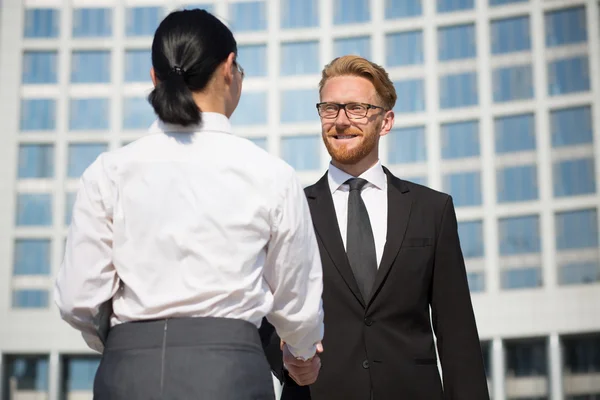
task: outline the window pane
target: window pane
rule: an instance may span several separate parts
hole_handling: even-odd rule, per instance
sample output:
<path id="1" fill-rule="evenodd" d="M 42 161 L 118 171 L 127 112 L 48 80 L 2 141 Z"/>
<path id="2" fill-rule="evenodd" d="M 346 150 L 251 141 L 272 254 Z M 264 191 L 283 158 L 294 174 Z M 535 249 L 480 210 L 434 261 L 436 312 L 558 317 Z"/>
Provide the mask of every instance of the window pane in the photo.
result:
<path id="1" fill-rule="evenodd" d="M 368 22 L 371 19 L 370 14 L 370 0 L 334 0 L 334 8 L 333 12 L 334 18 L 334 25 Z"/>
<path id="2" fill-rule="evenodd" d="M 420 112 L 425 110 L 425 96 L 424 79 L 412 79 L 393 82 L 398 96 L 394 109 L 395 112 L 399 114 L 406 113 L 413 113 Z"/>
<path id="3" fill-rule="evenodd" d="M 150 127 L 157 118 L 155 113 L 152 107 L 149 103 L 146 97 L 130 97 L 128 98 L 124 98 L 123 105 L 123 129 L 128 130 L 148 130 Z"/>
<path id="4" fill-rule="evenodd" d="M 267 46 L 263 44 L 259 45 L 240 45 L 238 48 L 238 53 L 237 58 L 244 69 L 246 76 L 251 77 L 262 77 L 267 76 L 268 67 L 267 64 Z"/>
<path id="5" fill-rule="evenodd" d="M 41 131 L 54 130 L 56 125 L 56 100 L 52 99 L 21 99 L 20 122 L 20 127 L 21 131 Z"/>
<path id="6" fill-rule="evenodd" d="M 464 172 L 460 173 L 446 174 L 444 177 L 444 191 L 448 192 L 453 197 L 455 205 L 458 207 L 473 206 L 481 205 L 481 181 L 480 172 Z"/>
<path id="7" fill-rule="evenodd" d="M 47 308 L 49 305 L 49 294 L 47 290 L 35 289 L 17 289 L 13 290 L 12 297 L 12 308 Z"/>
<path id="8" fill-rule="evenodd" d="M 437 0 L 437 12 L 440 13 L 456 11 L 474 9 L 474 0 Z"/>
<path id="9" fill-rule="evenodd" d="M 86 99 L 71 99 L 70 104 L 70 113 L 69 130 L 107 130 L 109 127 L 109 99 L 101 98 L 90 98 Z"/>
<path id="10" fill-rule="evenodd" d="M 551 47 L 583 42 L 587 42 L 587 27 L 585 7 L 580 7 L 567 8 L 554 11 L 546 12 L 545 17 L 545 26 L 546 46 Z"/>
<path id="11" fill-rule="evenodd" d="M 13 276 L 34 275 L 49 275 L 51 270 L 50 265 L 50 245 L 51 243 L 49 239 L 19 239 L 15 241 Z"/>
<path id="12" fill-rule="evenodd" d="M 150 71 L 152 67 L 151 52 L 150 50 L 126 50 L 125 55 L 125 82 L 151 82 Z"/>
<path id="13" fill-rule="evenodd" d="M 474 258 L 480 258 L 484 256 L 483 223 L 482 221 L 462 221 L 458 223 L 458 231 L 462 252 L 465 259 Z"/>
<path id="14" fill-rule="evenodd" d="M 161 7 L 131 7 L 126 9 L 126 24 L 125 28 L 126 32 L 126 36 L 132 37 L 133 36 L 154 36 L 155 31 L 163 17 L 163 11 Z"/>
<path id="15" fill-rule="evenodd" d="M 76 198 L 77 194 L 74 192 L 68 192 L 70 193 L 66 193 L 65 200 L 65 226 L 66 226 L 70 225 L 72 216 L 72 212 L 73 208 Z"/>
<path id="16" fill-rule="evenodd" d="M 57 83 L 57 51 L 27 51 L 23 54 L 22 77 L 22 83 L 27 84 L 50 84 Z"/>
<path id="17" fill-rule="evenodd" d="M 100 357 L 94 356 L 72 356 L 68 357 L 65 357 L 64 362 L 63 376 L 64 382 L 65 398 L 73 397 L 79 394 L 78 392 L 92 392 L 96 372 L 100 362 Z"/>
<path id="18" fill-rule="evenodd" d="M 600 372 L 600 333 L 589 334 L 567 337 L 563 337 L 561 341 L 563 349 L 562 353 L 564 362 L 564 369 L 574 374 L 594 374 Z M 587 400 L 595 400 L 591 395 Z"/>
<path id="19" fill-rule="evenodd" d="M 304 135 L 300 136 L 281 137 L 281 158 L 298 171 L 315 170 L 320 168 L 320 137 L 317 135 Z"/>
<path id="20" fill-rule="evenodd" d="M 256 137 L 252 138 L 248 138 L 250 141 L 259 147 L 265 150 L 267 150 L 267 138 L 265 137 Z"/>
<path id="21" fill-rule="evenodd" d="M 477 72 L 471 72 L 442 76 L 440 79 L 440 108 L 447 109 L 474 106 L 478 104 L 478 97 Z"/>
<path id="22" fill-rule="evenodd" d="M 536 253 L 540 252 L 541 245 L 539 229 L 539 218 L 536 214 L 531 216 L 525 216 L 505 218 L 498 220 L 499 227 L 500 255 L 504 256 L 520 254 Z"/>
<path id="23" fill-rule="evenodd" d="M 556 226 L 556 246 L 558 250 L 562 250 L 588 248 L 594 248 L 598 247 L 598 228 L 597 211 L 594 209 L 588 209 L 584 210 L 580 210 L 557 213 L 555 218 Z"/>
<path id="24" fill-rule="evenodd" d="M 528 1 L 530 0 L 489 0 L 489 4 L 492 6 L 502 5 L 514 3 L 523 3 Z"/>
<path id="25" fill-rule="evenodd" d="M 393 19 L 413 17 L 422 15 L 422 0 L 385 0 L 385 19 Z"/>
<path id="26" fill-rule="evenodd" d="M 541 287 L 543 283 L 542 278 L 542 271 L 540 267 L 525 267 L 527 268 L 507 269 L 501 271 L 501 289 L 519 289 Z"/>
<path id="27" fill-rule="evenodd" d="M 71 74 L 71 83 L 106 83 L 110 82 L 111 60 L 111 55 L 110 51 L 75 51 L 72 53 Z"/>
<path id="28" fill-rule="evenodd" d="M 24 34 L 24 38 L 57 38 L 59 34 L 59 26 L 60 22 L 58 9 L 40 8 L 36 9 L 25 9 Z"/>
<path id="29" fill-rule="evenodd" d="M 388 136 L 389 140 L 388 151 L 388 162 L 392 164 L 399 164 L 423 162 L 427 160 L 427 150 L 425 129 L 422 125 L 418 127 L 412 127 L 398 128 L 391 131 Z"/>
<path id="30" fill-rule="evenodd" d="M 50 144 L 21 144 L 19 147 L 19 153 L 18 178 L 22 179 L 27 178 L 52 178 L 54 175 L 54 146 Z"/>
<path id="31" fill-rule="evenodd" d="M 579 107 L 569 108 L 551 111 L 550 115 L 551 121 L 552 143 L 552 147 L 559 147 L 583 144 L 593 142 L 593 135 L 591 109 L 588 105 L 584 107 Z"/>
<path id="32" fill-rule="evenodd" d="M 249 92 L 247 91 L 242 93 L 239 103 L 231 118 L 231 123 L 234 125 L 263 125 L 267 124 L 267 92 Z"/>
<path id="33" fill-rule="evenodd" d="M 299 89 L 295 90 L 286 90 L 281 93 L 281 122 L 285 123 L 304 122 L 315 122 L 319 120 L 318 114 L 316 109 L 316 105 L 319 100 L 318 91 L 311 89 Z"/>
<path id="34" fill-rule="evenodd" d="M 474 293 L 483 292 L 485 289 L 485 276 L 484 272 L 467 272 L 467 276 L 468 284 L 470 292 Z"/>
<path id="35" fill-rule="evenodd" d="M 567 160 L 554 163 L 553 168 L 554 192 L 554 196 L 558 197 L 582 195 L 596 193 L 594 159 L 592 158 L 587 159 L 583 159 Z"/>
<path id="36" fill-rule="evenodd" d="M 21 193 L 17 195 L 17 211 L 16 222 L 17 226 L 48 226 L 52 225 L 52 196 L 48 194 Z"/>
<path id="37" fill-rule="evenodd" d="M 509 202 L 528 201 L 538 199 L 537 168 L 535 165 L 526 165 L 524 166 L 516 166 L 499 169 L 497 173 L 497 201 L 500 203 Z"/>
<path id="38" fill-rule="evenodd" d="M 319 25 L 319 5 L 317 0 L 304 0 L 300 1 L 296 0 L 281 0 L 281 28 L 296 28 L 315 27 Z"/>
<path id="39" fill-rule="evenodd" d="M 449 123 L 441 125 L 441 135 L 442 159 L 452 159 L 478 156 L 480 154 L 479 131 L 479 125 L 478 121 L 468 121 L 464 122 Z"/>
<path id="40" fill-rule="evenodd" d="M 535 127 L 534 114 L 522 114 L 520 115 L 514 115 L 496 118 L 494 123 L 495 135 L 495 141 L 496 153 L 500 154 L 505 153 L 533 150 L 536 148 Z"/>
<path id="41" fill-rule="evenodd" d="M 72 36 L 77 38 L 88 37 L 107 37 L 112 35 L 112 9 L 108 8 L 80 8 L 73 10 L 73 25 Z"/>
<path id="42" fill-rule="evenodd" d="M 87 168 L 88 166 L 92 164 L 101 153 L 107 150 L 107 144 L 84 143 L 86 144 L 70 144 L 69 147 L 67 173 L 68 178 L 79 178 Z"/>
<path id="43" fill-rule="evenodd" d="M 494 102 L 498 103 L 512 101 L 531 99 L 534 95 L 532 70 L 531 65 L 521 65 L 494 69 L 493 73 L 494 95 Z"/>
<path id="44" fill-rule="evenodd" d="M 588 91 L 590 87 L 589 65 L 587 56 L 576 57 L 554 61 L 548 64 L 549 94 L 553 96 L 557 95 Z"/>
<path id="45" fill-rule="evenodd" d="M 237 32 L 248 31 L 261 31 L 267 29 L 266 6 L 265 1 L 251 1 L 253 2 L 231 3 L 229 7 L 231 26 L 233 30 Z"/>
<path id="46" fill-rule="evenodd" d="M 476 47 L 475 24 L 467 24 L 465 25 L 461 25 L 439 28 L 438 29 L 438 59 L 441 61 L 464 59 L 473 58 L 476 56 Z"/>
<path id="47" fill-rule="evenodd" d="M 410 31 L 406 32 L 400 32 L 388 34 L 386 36 L 386 64 L 389 66 L 399 66 L 423 64 L 424 59 L 423 52 L 423 35 L 422 31 Z"/>
<path id="48" fill-rule="evenodd" d="M 308 42 L 290 42 L 281 44 L 281 75 L 296 75 L 317 74 L 320 72 L 321 66 L 319 60 L 319 41 L 310 41 Z"/>
<path id="49" fill-rule="evenodd" d="M 371 59 L 371 48 L 370 39 L 369 35 L 364 37 L 357 37 L 338 39 L 334 39 L 334 57 L 340 57 L 346 55 L 355 55 L 360 56 L 367 59 Z"/>
<path id="50" fill-rule="evenodd" d="M 28 394 L 21 396 L 20 392 L 16 397 L 10 400 L 18 400 L 23 397 L 27 398 L 31 398 L 27 392 L 32 391 L 48 393 L 49 365 L 47 356 L 27 355 L 19 355 L 15 356 L 6 356 L 8 381 L 15 381 L 17 393 L 22 391 Z M 46 398 L 44 395 L 40 397 Z"/>
<path id="51" fill-rule="evenodd" d="M 600 282 L 600 264 L 597 262 L 579 262 L 564 264 L 559 266 L 559 284 L 564 285 L 586 284 Z"/>
<path id="52" fill-rule="evenodd" d="M 492 54 L 504 54 L 514 52 L 525 51 L 531 48 L 529 16 L 521 16 L 491 21 L 491 40 Z"/>

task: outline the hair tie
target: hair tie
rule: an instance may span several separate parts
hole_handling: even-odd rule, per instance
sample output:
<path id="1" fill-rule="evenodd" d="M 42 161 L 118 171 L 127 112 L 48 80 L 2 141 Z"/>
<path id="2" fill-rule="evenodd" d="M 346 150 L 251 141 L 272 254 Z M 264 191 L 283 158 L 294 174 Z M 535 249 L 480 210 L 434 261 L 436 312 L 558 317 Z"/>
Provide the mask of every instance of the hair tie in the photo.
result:
<path id="1" fill-rule="evenodd" d="M 171 73 L 181 76 L 185 73 L 185 70 L 178 66 L 173 66 L 171 70 Z"/>

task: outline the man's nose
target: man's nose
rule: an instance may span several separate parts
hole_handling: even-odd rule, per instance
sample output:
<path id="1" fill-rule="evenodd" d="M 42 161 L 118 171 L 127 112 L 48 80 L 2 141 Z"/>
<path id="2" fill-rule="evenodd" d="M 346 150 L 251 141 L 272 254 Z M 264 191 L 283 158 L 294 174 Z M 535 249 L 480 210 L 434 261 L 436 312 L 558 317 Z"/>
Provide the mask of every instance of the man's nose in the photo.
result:
<path id="1" fill-rule="evenodd" d="M 338 127 L 346 127 L 352 124 L 346 113 L 345 109 L 340 109 L 337 116 L 335 121 L 335 125 Z"/>

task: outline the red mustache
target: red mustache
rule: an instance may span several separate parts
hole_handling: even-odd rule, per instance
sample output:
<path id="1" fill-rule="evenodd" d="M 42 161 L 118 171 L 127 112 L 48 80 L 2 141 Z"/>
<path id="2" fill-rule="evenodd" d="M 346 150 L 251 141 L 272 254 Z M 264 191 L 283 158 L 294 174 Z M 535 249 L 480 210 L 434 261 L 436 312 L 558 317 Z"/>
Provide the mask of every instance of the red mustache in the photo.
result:
<path id="1" fill-rule="evenodd" d="M 328 131 L 327 134 L 328 137 L 336 136 L 353 135 L 358 136 L 362 136 L 362 132 L 358 130 L 354 129 L 347 129 L 340 131 L 335 129 L 335 128 Z"/>

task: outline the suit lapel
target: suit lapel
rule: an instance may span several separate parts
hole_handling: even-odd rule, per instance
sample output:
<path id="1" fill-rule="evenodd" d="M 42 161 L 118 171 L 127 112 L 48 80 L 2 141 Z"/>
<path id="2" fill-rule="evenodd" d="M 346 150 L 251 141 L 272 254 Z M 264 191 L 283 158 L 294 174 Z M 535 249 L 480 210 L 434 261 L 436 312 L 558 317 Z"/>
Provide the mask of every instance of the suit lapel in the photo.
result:
<path id="1" fill-rule="evenodd" d="M 393 175 L 385 166 L 384 170 L 388 178 L 388 214 L 386 242 L 384 248 L 382 258 L 375 280 L 368 305 L 370 305 L 380 291 L 381 287 L 388 275 L 404 239 L 410 215 L 412 203 L 412 199 L 407 193 L 409 190 L 405 183 Z"/>
<path id="2" fill-rule="evenodd" d="M 330 190 L 326 173 L 316 184 L 306 190 L 307 197 L 315 230 L 322 242 L 325 249 L 337 270 L 351 291 L 364 308 L 365 305 L 349 263 L 341 236 L 334 205 Z"/>

